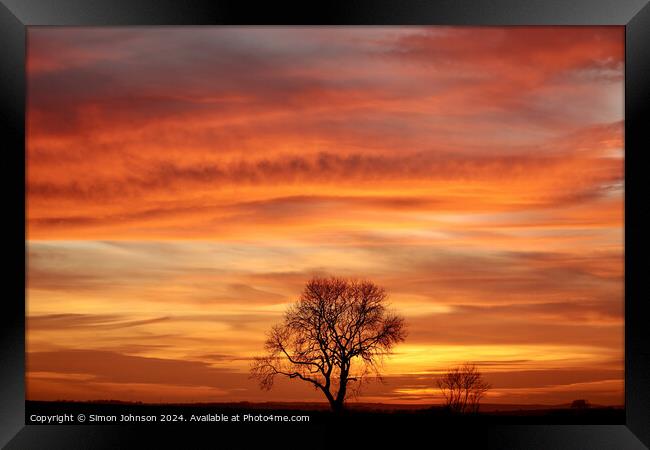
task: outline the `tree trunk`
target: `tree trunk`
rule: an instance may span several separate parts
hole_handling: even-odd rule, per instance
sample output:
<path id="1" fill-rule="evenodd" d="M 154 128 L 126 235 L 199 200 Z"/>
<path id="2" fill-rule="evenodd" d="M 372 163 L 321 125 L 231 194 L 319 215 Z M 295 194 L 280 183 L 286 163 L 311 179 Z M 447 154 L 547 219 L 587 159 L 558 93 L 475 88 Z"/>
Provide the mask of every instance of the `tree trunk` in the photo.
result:
<path id="1" fill-rule="evenodd" d="M 347 388 L 348 377 L 348 373 L 349 367 L 345 364 L 340 374 L 339 383 L 339 387 L 335 401 L 332 404 L 332 408 L 335 413 L 339 414 L 344 410 L 344 404 Z"/>
<path id="2" fill-rule="evenodd" d="M 340 414 L 343 412 L 344 408 L 344 402 L 338 398 L 330 402 L 331 407 L 333 412 L 336 414 Z"/>

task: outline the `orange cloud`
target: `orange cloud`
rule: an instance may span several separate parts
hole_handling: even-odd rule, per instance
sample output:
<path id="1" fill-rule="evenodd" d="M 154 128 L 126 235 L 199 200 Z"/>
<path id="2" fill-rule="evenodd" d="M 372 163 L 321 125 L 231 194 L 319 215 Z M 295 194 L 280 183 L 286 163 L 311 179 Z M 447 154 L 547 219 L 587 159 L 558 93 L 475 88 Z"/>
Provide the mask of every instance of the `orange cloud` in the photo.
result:
<path id="1" fill-rule="evenodd" d="M 562 403 L 577 395 L 612 404 L 621 403 L 623 338 L 623 27 L 463 27 L 177 28 L 35 28 L 29 29 L 27 126 L 28 398 L 135 399 L 146 401 L 312 400 L 313 392 L 284 383 L 269 398 L 245 378 L 249 359 L 262 349 L 264 335 L 311 276 L 331 274 L 370 278 L 388 289 L 393 306 L 406 317 L 411 335 L 386 366 L 388 384 L 370 387 L 363 400 L 394 402 L 436 402 L 435 373 L 464 359 L 477 360 L 494 384 L 494 402 Z"/>

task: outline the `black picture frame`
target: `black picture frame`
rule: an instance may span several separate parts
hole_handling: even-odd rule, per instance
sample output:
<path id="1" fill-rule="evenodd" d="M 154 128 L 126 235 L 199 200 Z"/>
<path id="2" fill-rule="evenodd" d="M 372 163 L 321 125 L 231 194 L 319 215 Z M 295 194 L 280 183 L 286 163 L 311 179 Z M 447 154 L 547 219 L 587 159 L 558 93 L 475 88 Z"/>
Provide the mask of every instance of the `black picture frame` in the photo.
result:
<path id="1" fill-rule="evenodd" d="M 142 445 L 152 449 L 152 438 L 182 448 L 216 447 L 229 429 L 224 427 L 206 426 L 185 427 L 86 425 L 25 425 L 25 302 L 25 161 L 25 69 L 26 27 L 35 25 L 74 26 L 177 25 L 389 25 L 624 25 L 626 31 L 625 86 L 625 425 L 528 425 L 524 426 L 486 425 L 479 431 L 431 427 L 396 430 L 373 430 L 377 437 L 396 433 L 421 434 L 425 441 L 434 443 L 453 437 L 456 447 L 466 445 L 501 448 L 556 449 L 639 449 L 650 445 L 650 350 L 646 343 L 649 312 L 644 261 L 648 250 L 646 234 L 650 220 L 650 210 L 643 196 L 647 178 L 643 161 L 650 128 L 650 11 L 649 0 L 472 0 L 414 1 L 354 0 L 280 5 L 273 2 L 260 2 L 213 0 L 178 1 L 168 0 L 0 0 L 0 122 L 4 163 L 3 190 L 3 221 L 8 232 L 3 243 L 6 281 L 1 314 L 2 353 L 2 372 L 0 414 L 0 444 L 10 449 L 71 448 L 128 448 Z M 276 427 L 272 435 L 238 427 L 233 430 L 239 446 L 246 448 L 250 439 L 287 440 L 287 434 Z M 325 444 L 327 439 L 317 439 L 317 444 Z"/>

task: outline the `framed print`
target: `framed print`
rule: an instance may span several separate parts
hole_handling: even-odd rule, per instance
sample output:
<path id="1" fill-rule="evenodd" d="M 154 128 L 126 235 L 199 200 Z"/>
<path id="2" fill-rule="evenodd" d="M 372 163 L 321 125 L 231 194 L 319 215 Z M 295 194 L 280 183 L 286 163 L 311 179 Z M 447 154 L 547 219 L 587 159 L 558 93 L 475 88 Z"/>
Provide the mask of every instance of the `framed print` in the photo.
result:
<path id="1" fill-rule="evenodd" d="M 647 136 L 650 53 L 650 8 L 644 0 L 585 2 L 357 2 L 294 8 L 226 2 L 2 0 L 2 121 L 8 170 L 5 176 L 8 284 L 3 321 L 2 445 L 10 449 L 66 448 L 213 447 L 234 439 L 246 448 L 256 441 L 351 446 L 383 441 L 390 434 L 462 447 L 645 449 L 650 443 L 649 354 L 646 345 L 645 257 L 647 221 L 642 143 Z"/>

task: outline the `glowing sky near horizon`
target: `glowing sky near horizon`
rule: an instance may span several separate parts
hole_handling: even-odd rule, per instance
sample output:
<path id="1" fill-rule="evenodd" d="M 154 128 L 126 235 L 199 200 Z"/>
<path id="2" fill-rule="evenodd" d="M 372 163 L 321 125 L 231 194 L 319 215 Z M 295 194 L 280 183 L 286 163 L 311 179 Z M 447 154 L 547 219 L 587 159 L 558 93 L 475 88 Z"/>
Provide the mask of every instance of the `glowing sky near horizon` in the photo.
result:
<path id="1" fill-rule="evenodd" d="M 409 336 L 384 363 L 385 384 L 370 384 L 356 400 L 399 403 L 439 403 L 434 377 L 447 367 L 467 361 L 477 362 L 493 386 L 485 402 L 560 404 L 582 397 L 599 404 L 623 404 L 623 157 L 624 27 L 459 28 L 455 27 L 142 27 L 100 28 L 30 27 L 28 33 L 27 211 L 27 399 L 114 399 L 158 402 L 304 401 L 323 400 L 310 387 L 281 381 L 271 392 L 261 391 L 247 376 L 251 356 L 262 353 L 265 334 L 314 274 L 369 278 L 388 290 L 392 307 L 406 317 Z"/>

